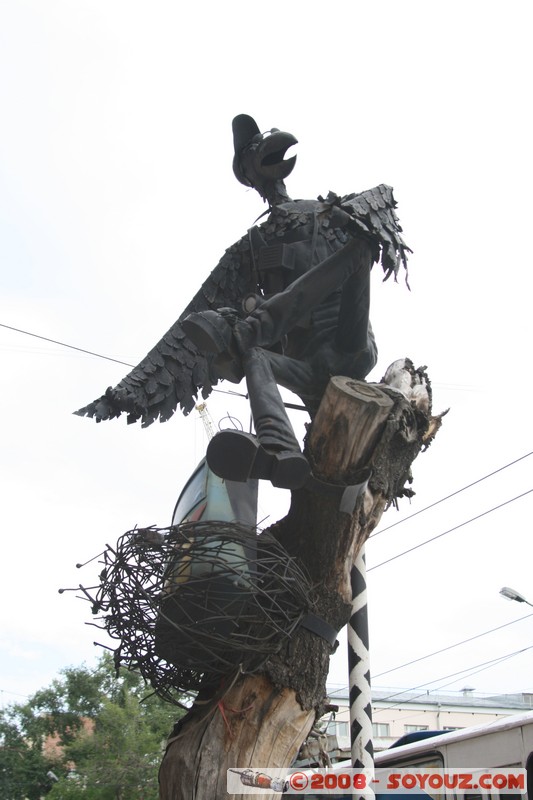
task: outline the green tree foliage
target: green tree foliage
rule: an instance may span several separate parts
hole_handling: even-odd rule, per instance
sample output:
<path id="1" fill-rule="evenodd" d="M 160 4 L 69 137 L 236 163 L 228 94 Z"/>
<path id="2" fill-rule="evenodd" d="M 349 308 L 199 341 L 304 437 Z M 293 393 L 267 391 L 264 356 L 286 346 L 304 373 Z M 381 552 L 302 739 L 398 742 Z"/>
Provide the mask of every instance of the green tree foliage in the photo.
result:
<path id="1" fill-rule="evenodd" d="M 141 678 L 134 673 L 122 671 L 117 678 L 111 656 L 104 654 L 95 670 L 82 667 L 65 669 L 50 686 L 37 692 L 24 704 L 16 704 L 0 711 L 0 800 L 37 800 L 45 795 L 52 800 L 95 800 L 158 800 L 157 775 L 165 740 L 180 713 L 178 708 L 164 703 L 155 696 L 145 697 L 147 690 Z"/>
<path id="2" fill-rule="evenodd" d="M 43 755 L 40 749 L 33 748 L 12 718 L 8 709 L 0 713 L 0 797 L 4 800 L 18 800 L 23 797 L 32 800 L 37 800 L 51 788 L 51 781 L 46 775 L 52 765 Z"/>

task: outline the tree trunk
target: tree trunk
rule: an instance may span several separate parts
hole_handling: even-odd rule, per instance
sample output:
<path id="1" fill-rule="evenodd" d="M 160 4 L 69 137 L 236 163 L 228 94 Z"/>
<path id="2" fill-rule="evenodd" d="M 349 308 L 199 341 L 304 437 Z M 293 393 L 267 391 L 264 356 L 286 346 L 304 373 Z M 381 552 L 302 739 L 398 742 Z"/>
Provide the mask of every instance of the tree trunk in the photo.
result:
<path id="1" fill-rule="evenodd" d="M 359 551 L 378 522 L 386 506 L 412 491 L 405 486 L 410 479 L 410 465 L 420 450 L 429 443 L 440 423 L 440 418 L 432 418 L 425 374 L 407 361 L 397 362 L 403 375 L 402 392 L 382 384 L 372 384 L 341 377 L 332 378 L 307 437 L 306 454 L 312 466 L 315 482 L 293 493 L 289 514 L 269 529 L 309 573 L 314 590 L 314 600 L 320 616 L 337 631 L 351 618 L 351 570 Z M 326 640 L 300 626 L 291 639 L 288 647 L 270 658 L 259 675 L 236 676 L 225 691 L 223 687 L 216 696 L 199 697 L 170 740 L 160 771 L 160 800 L 220 800 L 247 796 L 226 794 L 226 772 L 228 768 L 263 770 L 290 767 L 315 720 L 323 714 L 327 704 L 326 681 L 332 648 Z M 398 368 L 390 381 L 395 384 Z"/>

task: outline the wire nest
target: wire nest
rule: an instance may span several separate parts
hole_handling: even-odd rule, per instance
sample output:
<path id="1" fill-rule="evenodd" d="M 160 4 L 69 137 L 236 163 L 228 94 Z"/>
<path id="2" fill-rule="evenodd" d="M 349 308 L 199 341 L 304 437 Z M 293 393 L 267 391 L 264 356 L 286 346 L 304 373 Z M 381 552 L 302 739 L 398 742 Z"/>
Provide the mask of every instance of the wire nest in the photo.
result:
<path id="1" fill-rule="evenodd" d="M 138 670 L 159 696 L 168 701 L 178 703 L 177 693 L 197 690 L 238 669 L 247 673 L 257 672 L 269 657 L 284 647 L 310 607 L 311 582 L 295 561 L 267 531 L 258 535 L 256 529 L 229 522 L 201 521 L 165 528 L 134 529 L 121 536 L 114 550 L 109 545 L 104 553 L 104 566 L 93 602 L 93 610 L 110 636 L 120 642 L 115 654 L 116 665 Z"/>

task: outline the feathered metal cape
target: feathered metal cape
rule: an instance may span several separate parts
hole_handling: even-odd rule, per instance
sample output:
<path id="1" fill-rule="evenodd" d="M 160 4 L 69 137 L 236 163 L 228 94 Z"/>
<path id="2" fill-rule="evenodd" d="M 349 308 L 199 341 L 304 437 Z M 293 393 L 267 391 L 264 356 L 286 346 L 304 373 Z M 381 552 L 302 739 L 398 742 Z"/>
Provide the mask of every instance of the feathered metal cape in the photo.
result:
<path id="1" fill-rule="evenodd" d="M 313 230 L 313 246 L 318 252 L 331 253 L 340 249 L 352 238 L 362 236 L 373 244 L 375 262 L 380 261 L 387 279 L 392 273 L 396 276 L 401 265 L 406 266 L 408 248 L 402 239 L 391 187 L 383 184 L 364 192 L 340 197 L 332 193 L 315 201 L 293 200 L 272 207 L 266 220 L 230 247 L 175 323 L 143 360 L 114 388 L 109 387 L 103 396 L 74 413 L 94 418 L 98 422 L 127 414 L 128 424 L 140 420 L 144 428 L 157 419 L 163 422 L 169 419 L 178 407 L 187 415 L 192 409 L 199 391 L 205 399 L 219 379 L 212 365 L 213 357 L 200 352 L 184 333 L 181 323 L 190 313 L 224 307 L 240 307 L 242 299 L 248 294 L 261 292 L 253 248 L 253 231 L 257 230 L 267 245 L 305 240 L 308 231 Z"/>

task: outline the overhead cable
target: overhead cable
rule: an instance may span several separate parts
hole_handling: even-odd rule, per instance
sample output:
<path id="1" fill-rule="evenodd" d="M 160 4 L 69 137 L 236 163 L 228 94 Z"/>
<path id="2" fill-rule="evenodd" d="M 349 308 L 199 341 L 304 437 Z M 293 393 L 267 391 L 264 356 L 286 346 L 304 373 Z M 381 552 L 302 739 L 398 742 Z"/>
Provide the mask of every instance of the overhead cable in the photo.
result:
<path id="1" fill-rule="evenodd" d="M 0 326 L 13 331 L 20 333 L 45 341 L 52 343 L 90 355 L 126 366 L 132 367 L 135 365 L 110 357 L 72 345 L 37 334 L 20 329 L 15 327 L 0 323 Z"/>
<path id="2" fill-rule="evenodd" d="M 493 632 L 500 630 L 532 616 L 533 616 L 533 612 L 524 616 L 473 636 L 456 643 L 440 649 L 428 654 L 405 663 L 372 676 L 373 680 L 382 676 L 427 659 L 434 656 L 475 640 Z"/>
<path id="3" fill-rule="evenodd" d="M 48 342 L 89 355 L 116 363 L 132 368 L 136 365 L 85 349 L 75 346 L 31 332 L 2 323 L 0 323 L 0 327 L 4 328 Z M 231 390 L 221 390 L 213 389 L 214 392 L 228 394 L 240 397 L 246 397 L 248 396 Z M 300 409 L 302 407 L 288 404 L 288 407 Z"/>
<path id="4" fill-rule="evenodd" d="M 419 510 L 391 524 L 372 533 L 370 539 L 398 525 L 403 523 L 424 512 L 474 486 L 528 457 L 533 455 L 533 450 L 520 457 L 457 490 Z"/>
<path id="5" fill-rule="evenodd" d="M 517 619 L 470 637 L 461 641 L 435 651 L 405 663 L 372 676 L 372 681 L 382 676 L 427 659 L 464 644 L 475 640 L 489 634 L 497 631 L 533 616 L 533 612 Z M 345 685 L 330 692 L 330 696 L 347 691 L 349 687 Z"/>
<path id="6" fill-rule="evenodd" d="M 529 646 L 513 652 L 472 666 L 458 671 L 418 685 L 417 686 L 395 692 L 383 698 L 379 698 L 379 702 L 385 702 L 388 700 L 424 687 L 454 677 L 468 673 L 474 674 L 472 670 L 483 671 L 477 668 L 486 668 L 497 665 L 499 663 L 533 649 L 533 645 Z M 407 702 L 407 700 L 398 702 Z M 386 709 L 378 709 L 385 711 Z"/>
<path id="7" fill-rule="evenodd" d="M 430 543 L 479 519 L 533 492 L 533 488 L 523 493 L 514 497 L 475 516 L 437 535 L 393 556 L 378 564 L 368 568 L 367 572 L 374 570 Z"/>
<path id="8" fill-rule="evenodd" d="M 455 673 L 449 677 L 459 674 L 463 674 L 463 678 L 467 678 L 477 674 L 500 664 L 528 650 L 533 646 L 511 653 L 488 662 L 478 665 L 479 669 L 472 668 L 466 670 L 467 674 L 459 673 Z M 405 702 L 411 702 L 422 697 L 430 696 L 430 691 L 426 691 L 402 701 L 402 700 L 384 708 L 377 708 L 372 711 L 375 713 L 388 711 L 401 705 Z M 437 692 L 447 687 L 456 682 L 455 677 L 454 680 L 435 688 L 432 692 Z"/>

